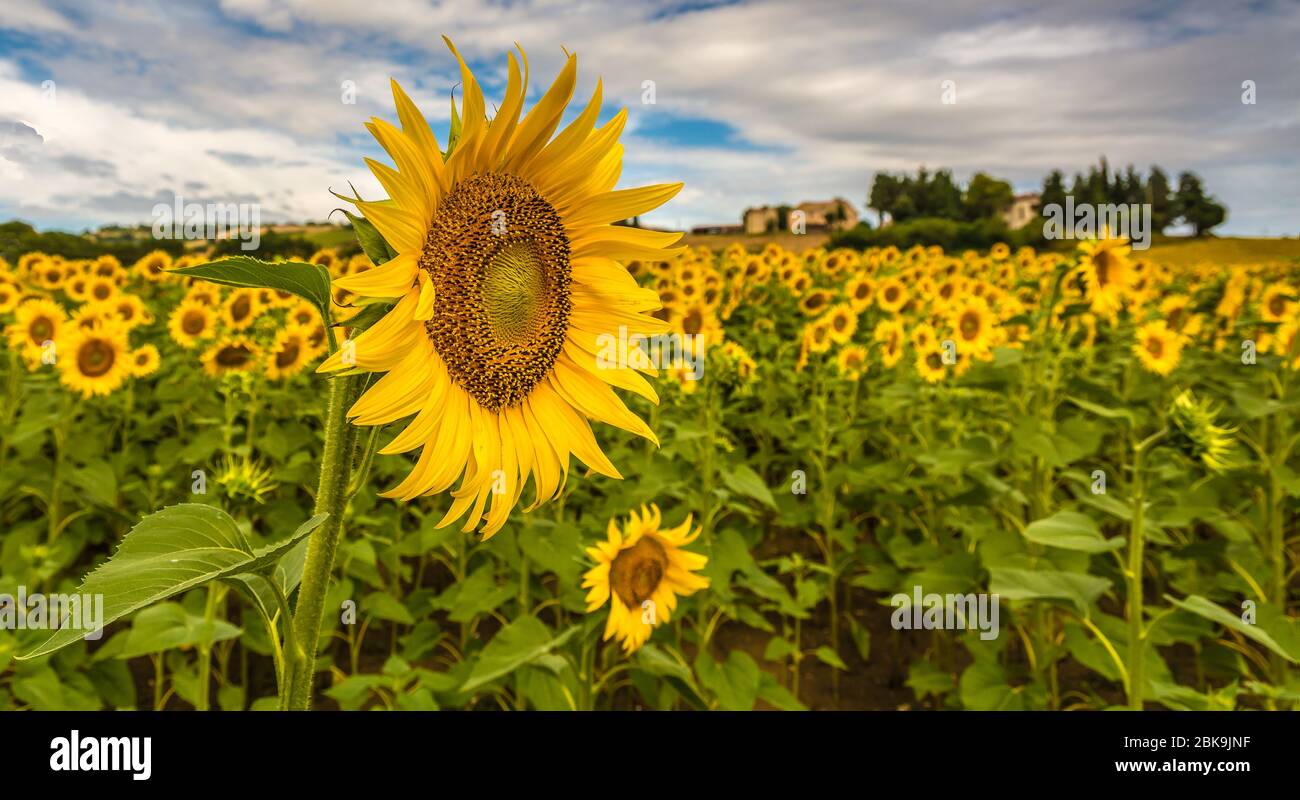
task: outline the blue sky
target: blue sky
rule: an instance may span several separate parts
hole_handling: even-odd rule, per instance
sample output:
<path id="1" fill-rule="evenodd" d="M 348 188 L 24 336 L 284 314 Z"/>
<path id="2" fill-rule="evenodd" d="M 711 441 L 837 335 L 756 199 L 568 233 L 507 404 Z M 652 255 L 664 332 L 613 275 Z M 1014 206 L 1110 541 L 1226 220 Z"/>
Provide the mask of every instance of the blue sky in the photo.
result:
<path id="1" fill-rule="evenodd" d="M 387 0 L 370 4 L 332 0 L 224 0 L 212 3 L 117 0 L 111 3 L 6 0 L 0 20 L 0 219 L 18 217 L 48 229 L 146 222 L 159 201 L 259 202 L 264 221 L 320 219 L 340 204 L 327 191 L 353 183 L 367 196 L 379 191 L 360 159 L 379 153 L 361 124 L 372 115 L 393 118 L 387 78 L 397 77 L 442 131 L 458 76 L 440 35 L 451 35 L 494 99 L 501 98 L 506 52 L 516 41 L 528 52 L 535 98 L 558 71 L 566 47 L 580 56 L 576 105 L 603 79 L 607 117 L 625 105 L 629 112 L 623 186 L 682 179 L 687 188 L 649 220 L 665 227 L 736 221 L 746 206 L 844 196 L 861 210 L 874 172 L 949 167 L 962 179 L 983 169 L 1030 191 L 1051 168 L 1080 172 L 1104 153 L 1113 166 L 1159 164 L 1171 173 L 1193 169 L 1231 210 L 1223 234 L 1300 235 L 1300 54 L 1300 3 L 1100 0 L 1086 4 L 947 2 L 623 2 Z M 942 83 L 955 82 L 958 102 L 942 104 Z M 1242 84 L 1255 81 L 1256 104 L 1242 104 Z M 344 81 L 356 87 L 355 103 L 343 102 Z M 645 102 L 646 81 L 654 82 L 654 103 Z"/>

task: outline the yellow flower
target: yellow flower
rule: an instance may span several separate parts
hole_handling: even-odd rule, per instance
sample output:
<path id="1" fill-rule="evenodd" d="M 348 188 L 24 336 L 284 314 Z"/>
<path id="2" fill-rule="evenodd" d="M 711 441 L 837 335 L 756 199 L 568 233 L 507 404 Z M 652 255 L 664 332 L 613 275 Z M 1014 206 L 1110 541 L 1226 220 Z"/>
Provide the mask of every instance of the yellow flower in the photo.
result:
<path id="1" fill-rule="evenodd" d="M 823 318 L 829 328 L 830 339 L 837 344 L 847 344 L 851 339 L 857 328 L 858 320 L 857 314 L 848 303 L 840 303 L 829 310 Z"/>
<path id="2" fill-rule="evenodd" d="M 887 320 L 878 323 L 873 332 L 873 340 L 881 344 L 881 361 L 884 367 L 891 368 L 902 358 L 905 333 L 902 322 L 897 320 Z"/>
<path id="3" fill-rule="evenodd" d="M 805 316 L 813 317 L 822 313 L 830 304 L 833 297 L 832 293 L 823 289 L 817 289 L 804 294 L 799 302 L 799 308 Z"/>
<path id="4" fill-rule="evenodd" d="M 217 316 L 213 308 L 196 299 L 187 298 L 180 303 L 171 314 L 168 324 L 169 332 L 173 340 L 186 349 L 191 349 L 197 345 L 200 340 L 209 338 L 215 334 L 217 325 Z"/>
<path id="5" fill-rule="evenodd" d="M 222 319 L 225 325 L 232 331 L 239 331 L 247 329 L 256 319 L 261 310 L 257 291 L 252 289 L 237 289 L 225 302 L 222 308 Z"/>
<path id="6" fill-rule="evenodd" d="M 881 310 L 891 314 L 897 313 L 906 303 L 909 297 L 909 292 L 901 280 L 896 276 L 883 280 L 876 288 L 876 303 Z"/>
<path id="7" fill-rule="evenodd" d="M 1179 362 L 1182 348 L 1182 337 L 1176 332 L 1169 329 L 1164 320 L 1156 320 L 1140 327 L 1136 333 L 1136 341 L 1132 348 L 1145 368 L 1162 376 L 1170 374 Z"/>
<path id="8" fill-rule="evenodd" d="M 185 300 L 216 308 L 221 304 L 221 292 L 219 287 L 213 284 L 197 282 L 186 291 Z"/>
<path id="9" fill-rule="evenodd" d="M 101 324 L 92 327 L 68 326 L 61 332 L 56 360 L 62 383 L 86 397 L 107 395 L 119 387 L 132 374 L 133 366 L 128 350 L 125 329 L 119 325 Z"/>
<path id="10" fill-rule="evenodd" d="M 996 317 L 990 310 L 987 303 L 981 298 L 973 296 L 967 296 L 954 302 L 949 315 L 949 324 L 952 330 L 957 349 L 976 357 L 986 356 L 990 351 L 990 346 L 993 336 L 993 330 L 997 323 Z"/>
<path id="11" fill-rule="evenodd" d="M 864 274 L 859 274 L 850 279 L 845 285 L 844 290 L 850 304 L 855 311 L 860 313 L 867 310 L 873 302 L 876 288 L 875 283 L 872 279 Z"/>
<path id="12" fill-rule="evenodd" d="M 691 532 L 692 519 L 690 515 L 675 529 L 661 530 L 661 514 L 657 506 L 643 507 L 640 516 L 633 510 L 621 531 L 616 520 L 610 520 L 606 538 L 586 551 L 597 564 L 584 574 L 582 587 L 588 589 L 586 613 L 592 613 L 609 602 L 610 609 L 603 640 L 617 637 L 626 653 L 632 654 L 648 639 L 654 627 L 670 621 L 679 596 L 687 596 L 709 586 L 709 579 L 695 574 L 707 564 L 706 556 L 682 549 L 701 534 L 698 526 Z"/>
<path id="13" fill-rule="evenodd" d="M 201 357 L 205 372 L 210 375 L 216 377 L 234 373 L 251 371 L 257 366 L 261 358 L 261 348 L 249 338 L 236 336 L 222 339 L 208 348 Z"/>
<path id="14" fill-rule="evenodd" d="M 848 381 L 857 381 L 868 369 L 868 356 L 867 349 L 860 345 L 848 345 L 840 349 L 836 356 L 836 364 L 839 374 Z"/>
<path id="15" fill-rule="evenodd" d="M 316 356 L 316 350 L 309 343 L 309 328 L 296 325 L 291 325 L 278 332 L 275 341 L 266 357 L 265 372 L 268 378 L 275 380 L 287 378 L 299 373 Z"/>
<path id="16" fill-rule="evenodd" d="M 172 267 L 172 259 L 166 251 L 156 250 L 143 257 L 134 264 L 133 269 L 136 275 L 150 282 L 162 282 L 171 277 L 167 271 Z"/>
<path id="17" fill-rule="evenodd" d="M 829 350 L 833 341 L 831 327 L 827 320 L 818 320 L 805 325 L 803 336 L 803 343 L 809 352 L 818 353 L 823 353 Z"/>
<path id="18" fill-rule="evenodd" d="M 141 298 L 135 295 L 121 294 L 107 304 L 116 318 L 120 321 L 129 329 L 133 329 L 141 325 L 148 324 L 153 321 L 153 316 Z"/>
<path id="19" fill-rule="evenodd" d="M 918 350 L 925 350 L 938 341 L 938 334 L 934 326 L 929 323 L 920 323 L 913 327 L 910 338 L 912 346 Z"/>
<path id="20" fill-rule="evenodd" d="M 1283 284 L 1275 283 L 1267 287 L 1263 293 L 1259 302 L 1260 317 L 1266 321 L 1279 322 L 1289 319 L 1296 310 L 1295 290 Z"/>
<path id="21" fill-rule="evenodd" d="M 160 367 L 160 354 L 154 345 L 146 344 L 133 351 L 130 356 L 133 377 L 143 377 L 152 374 Z"/>
<path id="22" fill-rule="evenodd" d="M 943 362 L 944 352 L 939 343 L 932 341 L 929 345 L 918 351 L 915 363 L 918 374 L 929 383 L 936 383 L 946 378 L 948 365 Z"/>
<path id="23" fill-rule="evenodd" d="M 22 294 L 19 287 L 6 281 L 0 282 L 0 313 L 8 313 L 16 309 L 21 300 Z"/>
<path id="24" fill-rule="evenodd" d="M 102 303 L 114 299 L 118 293 L 117 283 L 111 277 L 94 277 L 89 281 L 85 293 L 85 301 L 95 303 Z"/>
<path id="25" fill-rule="evenodd" d="M 599 337 L 624 330 L 638 336 L 665 332 L 666 324 L 647 315 L 660 306 L 655 292 L 639 287 L 619 261 L 666 258 L 681 235 L 611 224 L 660 207 L 679 192 L 681 183 L 614 191 L 621 170 L 624 111 L 598 128 L 602 90 L 554 139 L 576 80 L 576 56 L 569 56 L 557 80 L 528 114 L 522 113 L 527 90 L 514 54 L 509 56 L 504 101 L 489 107 L 474 75 L 458 54 L 463 98 L 457 117 L 464 124 L 446 159 L 421 112 L 395 82 L 392 87 L 401 128 L 375 118 L 367 126 L 397 167 L 366 161 L 390 199 L 382 203 L 349 198 L 398 255 L 379 267 L 337 280 L 338 287 L 361 296 L 400 298 L 389 314 L 355 338 L 355 364 L 343 364 L 343 350 L 323 362 L 320 372 L 352 368 L 384 373 L 348 412 L 355 425 L 384 425 L 415 414 L 415 418 L 382 453 L 423 451 L 408 477 L 385 495 L 405 500 L 444 492 L 461 479 L 442 527 L 464 517 L 467 532 L 483 521 L 485 538 L 501 529 L 531 476 L 537 493 L 532 508 L 562 492 L 572 453 L 599 475 L 622 477 L 598 445 L 588 421 L 595 418 L 657 442 L 655 435 L 610 389 L 610 384 L 658 401 L 649 385 L 633 368 L 598 368 Z"/>
<path id="26" fill-rule="evenodd" d="M 1121 308 L 1124 294 L 1132 277 L 1128 256 L 1131 251 L 1127 239 L 1105 237 L 1098 240 L 1086 241 L 1080 245 L 1080 268 L 1086 289 L 1086 296 L 1094 313 L 1110 317 Z"/>
<path id="27" fill-rule="evenodd" d="M 7 327 L 7 334 L 10 346 L 18 350 L 31 369 L 41 365 L 46 342 L 52 342 L 56 340 L 67 318 L 63 308 L 51 300 L 40 298 L 27 300 L 17 307 L 15 314 L 15 321 Z"/>

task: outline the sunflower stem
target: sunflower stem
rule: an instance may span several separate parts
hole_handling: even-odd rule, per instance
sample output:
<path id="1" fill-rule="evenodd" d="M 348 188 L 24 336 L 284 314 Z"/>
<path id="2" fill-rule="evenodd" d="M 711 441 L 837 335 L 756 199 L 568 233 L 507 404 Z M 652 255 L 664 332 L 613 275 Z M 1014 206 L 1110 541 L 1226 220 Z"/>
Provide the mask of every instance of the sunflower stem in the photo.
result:
<path id="1" fill-rule="evenodd" d="M 328 519 L 310 535 L 296 610 L 293 621 L 293 646 L 287 657 L 289 680 L 289 710 L 310 710 L 314 669 L 324 610 L 324 602 L 342 529 L 343 515 L 347 500 L 347 489 L 356 437 L 356 428 L 347 423 L 346 411 L 353 401 L 358 380 L 354 375 L 332 378 L 325 422 L 325 441 L 315 507 L 315 514 L 328 514 Z"/>

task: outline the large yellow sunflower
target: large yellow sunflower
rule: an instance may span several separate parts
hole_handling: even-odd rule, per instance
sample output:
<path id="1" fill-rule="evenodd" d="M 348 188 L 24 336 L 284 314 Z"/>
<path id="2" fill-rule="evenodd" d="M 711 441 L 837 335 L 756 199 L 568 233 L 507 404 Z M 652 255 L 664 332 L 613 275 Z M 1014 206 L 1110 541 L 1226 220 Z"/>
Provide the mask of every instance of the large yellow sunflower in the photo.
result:
<path id="1" fill-rule="evenodd" d="M 126 329 L 120 325 L 108 323 L 90 327 L 66 326 L 59 341 L 57 362 L 62 383 L 79 392 L 85 397 L 108 395 L 120 386 L 133 372 L 134 367 L 128 348 Z"/>
<path id="2" fill-rule="evenodd" d="M 662 259 L 681 235 L 612 224 L 657 208 L 680 191 L 681 183 L 615 191 L 621 171 L 624 110 L 598 128 L 601 84 L 584 110 L 553 138 L 574 89 L 577 61 L 570 55 L 558 77 L 529 113 L 522 114 L 528 79 L 527 62 L 509 56 L 507 91 L 492 120 L 478 82 L 448 39 L 459 63 L 464 98 L 457 118 L 464 122 L 446 157 L 420 111 L 395 81 L 392 86 L 401 128 L 375 118 L 367 126 L 397 167 L 366 161 L 390 199 L 381 203 L 349 198 L 383 236 L 397 257 L 373 269 L 339 279 L 336 286 L 360 296 L 399 298 L 392 311 L 321 365 L 321 372 L 355 368 L 384 373 L 348 412 L 356 425 L 383 425 L 415 414 L 414 420 L 382 453 L 423 450 L 410 475 L 386 495 L 406 499 L 443 492 L 461 478 L 442 526 L 467 515 L 465 532 L 484 520 L 485 538 L 502 528 L 531 475 L 536 492 L 530 508 L 557 496 L 564 486 L 572 454 L 600 475 L 621 477 L 599 446 L 587 420 L 596 419 L 656 441 L 653 432 L 612 392 L 611 384 L 658 402 L 651 386 L 633 368 L 598 368 L 597 356 L 606 337 L 664 332 L 664 323 L 645 314 L 660 307 L 656 293 L 638 286 L 618 259 Z"/>
<path id="3" fill-rule="evenodd" d="M 587 613 L 594 612 L 607 602 L 611 605 L 603 639 L 617 637 L 626 653 L 634 652 L 648 639 L 654 627 L 669 621 L 679 595 L 686 596 L 709 586 L 709 579 L 695 574 L 707 564 L 706 556 L 682 549 L 699 535 L 701 528 L 691 531 L 692 519 L 690 515 L 676 529 L 660 530 L 661 514 L 656 505 L 643 507 L 640 516 L 633 510 L 621 531 L 615 519 L 608 522 L 607 539 L 586 550 L 597 565 L 585 573 L 582 586 L 587 589 Z"/>

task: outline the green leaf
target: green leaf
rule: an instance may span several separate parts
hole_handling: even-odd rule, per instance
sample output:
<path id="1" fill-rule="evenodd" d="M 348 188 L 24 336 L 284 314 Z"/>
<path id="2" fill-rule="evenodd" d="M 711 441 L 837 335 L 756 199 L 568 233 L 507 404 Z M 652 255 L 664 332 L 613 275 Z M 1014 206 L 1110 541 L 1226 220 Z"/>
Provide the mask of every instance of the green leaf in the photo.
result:
<path id="1" fill-rule="evenodd" d="M 327 326 L 332 324 L 331 309 L 331 285 L 329 271 L 321 265 L 291 261 L 271 263 L 248 256 L 233 256 L 206 263 L 170 270 L 175 274 L 198 278 L 222 285 L 245 288 L 266 288 L 290 292 L 313 303 Z"/>
<path id="2" fill-rule="evenodd" d="M 1026 528 L 1024 534 L 1029 541 L 1064 549 L 1092 553 L 1107 552 L 1124 546 L 1126 539 L 1120 536 L 1107 540 L 1101 533 L 1098 525 L 1090 516 L 1074 511 L 1060 511 L 1052 516 L 1031 522 Z"/>
<path id="3" fill-rule="evenodd" d="M 371 222 L 367 220 L 362 216 L 351 213 L 345 209 L 341 209 L 349 221 L 362 249 L 374 265 L 379 266 L 392 259 L 396 254 Z"/>
<path id="4" fill-rule="evenodd" d="M 731 491 L 758 501 L 772 509 L 777 509 L 775 500 L 770 490 L 759 475 L 752 468 L 742 464 L 721 471 L 722 480 Z"/>
<path id="5" fill-rule="evenodd" d="M 114 655 L 119 659 L 127 659 L 168 650 L 196 646 L 206 641 L 214 643 L 235 638 L 242 633 L 241 629 L 222 620 L 215 620 L 209 626 L 202 616 L 190 614 L 179 603 L 159 603 L 143 610 L 136 615 L 121 650 Z"/>
<path id="6" fill-rule="evenodd" d="M 534 616 L 523 616 L 500 630 L 484 648 L 460 691 L 468 693 L 531 662 L 561 646 L 581 629 L 576 625 L 554 637 L 549 628 Z"/>
<path id="7" fill-rule="evenodd" d="M 848 667 L 837 653 L 830 647 L 825 645 L 817 648 L 813 654 L 822 662 L 836 669 L 843 671 L 847 671 Z"/>
<path id="8" fill-rule="evenodd" d="M 1198 615 L 1238 632 L 1262 645 L 1278 655 L 1296 664 L 1298 659 L 1290 653 L 1267 632 L 1259 626 L 1247 623 L 1237 616 L 1230 613 L 1201 595 L 1191 595 L 1181 600 L 1169 595 L 1165 595 L 1166 599 L 1177 607 Z"/>
<path id="9" fill-rule="evenodd" d="M 1113 419 L 1121 419 L 1131 424 L 1134 420 L 1134 416 L 1131 411 L 1121 408 L 1112 408 L 1104 406 L 1073 396 L 1065 398 L 1082 409 L 1104 418 Z"/>
<path id="10" fill-rule="evenodd" d="M 870 661 L 871 639 L 871 635 L 869 629 L 859 623 L 857 620 L 850 617 L 848 620 L 851 636 L 860 657 L 864 662 Z"/>
<path id="11" fill-rule="evenodd" d="M 142 608 L 211 581 L 245 573 L 270 569 L 280 557 L 325 520 L 326 515 L 318 515 L 304 523 L 291 535 L 278 543 L 255 550 L 231 516 L 215 507 L 198 504 L 182 504 L 167 508 L 145 517 L 128 532 L 114 555 L 85 578 L 77 594 L 103 596 L 103 618 L 99 624 L 105 626 Z M 80 639 L 89 631 L 62 626 L 35 649 L 19 657 L 23 660 L 46 655 Z"/>
<path id="12" fill-rule="evenodd" d="M 386 593 L 377 591 L 364 598 L 362 602 L 362 608 L 367 613 L 381 619 L 408 625 L 413 625 L 415 621 L 408 609 L 399 601 Z"/>
<path id="13" fill-rule="evenodd" d="M 1006 600 L 1017 600 L 1046 598 L 1071 600 L 1082 613 L 1088 613 L 1089 606 L 1110 587 L 1110 580 L 1086 574 L 1049 570 L 1031 570 L 995 567 L 990 569 L 989 591 Z"/>
<path id="14" fill-rule="evenodd" d="M 346 321 L 346 325 L 351 331 L 350 335 L 354 337 L 360 332 L 367 330 L 379 321 L 391 311 L 396 303 L 380 301 L 378 302 L 366 303 L 360 306 L 360 311 Z"/>
<path id="15" fill-rule="evenodd" d="M 757 696 L 777 709 L 791 711 L 804 711 L 808 708 L 798 700 L 789 690 L 782 686 L 770 674 L 763 672 Z"/>
<path id="16" fill-rule="evenodd" d="M 963 706 L 969 710 L 987 711 L 1026 710 L 1028 706 L 1022 692 L 1009 685 L 1006 673 L 998 663 L 977 662 L 970 665 L 962 675 L 959 685 L 959 693 Z"/>
<path id="17" fill-rule="evenodd" d="M 762 672 L 755 661 L 748 654 L 738 650 L 731 650 L 726 661 L 719 665 L 708 652 L 701 652 L 695 662 L 696 671 L 703 686 L 714 694 L 723 710 L 746 711 L 753 709 L 761 684 Z"/>

